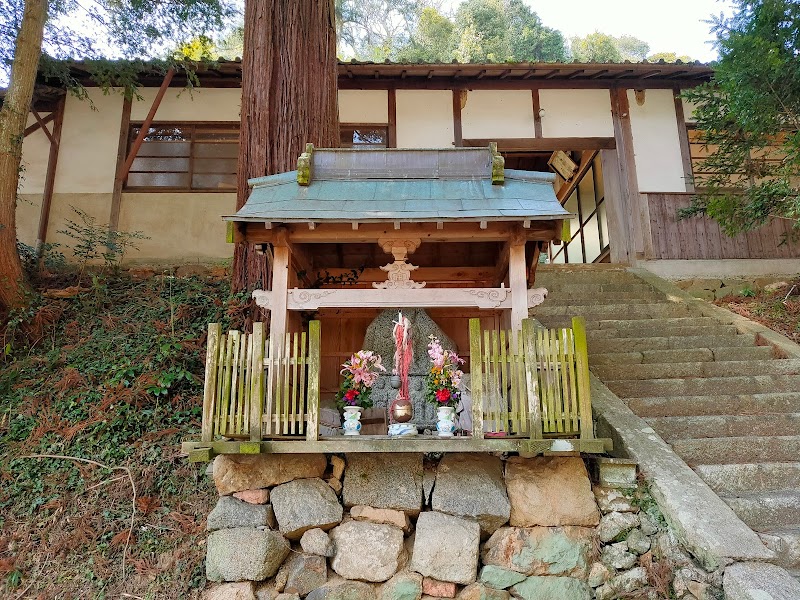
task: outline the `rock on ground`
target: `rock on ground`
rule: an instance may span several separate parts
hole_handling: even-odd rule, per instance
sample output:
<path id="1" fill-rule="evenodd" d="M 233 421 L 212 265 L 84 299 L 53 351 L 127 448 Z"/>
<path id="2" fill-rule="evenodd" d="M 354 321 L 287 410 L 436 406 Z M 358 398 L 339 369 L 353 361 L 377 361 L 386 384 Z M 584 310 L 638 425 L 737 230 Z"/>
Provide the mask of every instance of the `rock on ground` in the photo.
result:
<path id="1" fill-rule="evenodd" d="M 477 522 L 433 511 L 420 514 L 417 525 L 410 569 L 428 577 L 466 585 L 475 581 L 477 572 L 480 537 L 480 529 Z"/>
<path id="2" fill-rule="evenodd" d="M 423 458 L 421 454 L 392 453 L 388 454 L 378 453 L 358 453 L 348 455 L 348 464 L 345 471 L 343 487 L 343 500 L 346 507 L 359 505 L 400 510 L 412 516 L 419 514 L 422 502 Z"/>
<path id="3" fill-rule="evenodd" d="M 422 584 L 423 578 L 420 574 L 409 571 L 403 571 L 396 574 L 385 583 L 381 588 L 378 596 L 380 600 L 420 600 L 422 596 Z"/>
<path id="4" fill-rule="evenodd" d="M 358 581 L 346 581 L 342 582 L 329 583 L 314 590 L 306 597 L 306 600 L 375 600 L 376 596 L 375 591 L 370 584 Z"/>
<path id="5" fill-rule="evenodd" d="M 619 538 L 631 530 L 639 526 L 640 522 L 638 515 L 628 512 L 612 512 L 605 515 L 600 519 L 600 523 L 597 530 L 598 536 L 601 542 L 607 543 Z"/>
<path id="6" fill-rule="evenodd" d="M 597 525 L 600 517 L 583 460 L 578 457 L 542 457 L 527 459 L 520 457 L 513 457 L 506 461 L 506 486 L 511 505 L 510 525 L 523 527 L 571 525 L 592 527 Z"/>
<path id="7" fill-rule="evenodd" d="M 475 582 L 465 587 L 457 596 L 457 600 L 509 600 L 510 596 L 509 592 L 505 590 L 496 589 L 479 582 Z"/>
<path id="8" fill-rule="evenodd" d="M 296 553 L 292 553 L 288 560 L 281 566 L 280 571 L 281 579 L 285 581 L 283 588 L 283 594 L 296 594 L 303 597 L 315 589 L 324 585 L 327 580 L 327 561 L 325 557 L 316 555 Z"/>
<path id="9" fill-rule="evenodd" d="M 239 582 L 237 583 L 228 583 L 212 586 L 211 588 L 204 590 L 200 597 L 200 600 L 256 600 L 252 582 Z"/>
<path id="10" fill-rule="evenodd" d="M 329 536 L 325 531 L 319 528 L 315 528 L 305 531 L 300 540 L 300 544 L 304 553 L 313 554 L 326 557 L 332 557 L 334 553 L 334 548 Z"/>
<path id="11" fill-rule="evenodd" d="M 329 529 L 342 521 L 343 510 L 335 494 L 325 482 L 318 478 L 295 480 L 278 486 L 273 489 L 271 495 L 272 504 L 280 531 L 290 539 L 300 539 L 304 532 L 313 528 Z"/>
<path id="12" fill-rule="evenodd" d="M 591 600 L 592 592 L 588 585 L 582 581 L 569 577 L 535 577 L 530 577 L 511 588 L 511 593 L 520 600 L 541 600 L 545 599 L 564 600 Z"/>
<path id="13" fill-rule="evenodd" d="M 333 529 L 331 536 L 335 549 L 335 553 L 331 565 L 335 572 L 346 579 L 376 582 L 386 581 L 405 565 L 406 557 L 403 543 L 404 539 L 402 530 L 394 526 L 361 521 L 348 521 Z"/>
<path id="14" fill-rule="evenodd" d="M 600 558 L 603 563 L 611 569 L 618 570 L 627 570 L 634 566 L 637 560 L 637 555 L 627 551 L 627 543 L 623 541 L 603 547 Z"/>
<path id="15" fill-rule="evenodd" d="M 593 544 L 594 530 L 590 528 L 576 527 L 540 527 L 526 528 L 504 527 L 495 532 L 485 544 L 482 553 L 482 562 L 486 565 L 493 565 L 530 576 L 556 575 L 586 578 L 588 571 L 588 559 Z"/>
<path id="16" fill-rule="evenodd" d="M 486 585 L 495 589 L 502 590 L 509 588 L 525 579 L 526 575 L 515 571 L 494 565 L 485 565 L 481 570 L 479 580 Z"/>
<path id="17" fill-rule="evenodd" d="M 598 486 L 594 486 L 593 491 L 600 511 L 604 514 L 612 512 L 637 512 L 640 510 L 633 505 L 628 497 L 621 491 L 617 489 Z"/>
<path id="18" fill-rule="evenodd" d="M 455 598 L 457 589 L 456 584 L 451 582 L 444 582 L 428 577 L 423 577 L 423 594 L 439 598 Z"/>
<path id="19" fill-rule="evenodd" d="M 301 478 L 322 477 L 328 463 L 324 454 L 260 454 L 258 455 L 220 455 L 215 458 L 213 473 L 215 484 L 220 495 L 227 495 L 237 492 L 259 488 L 267 488 Z"/>
<path id="20" fill-rule="evenodd" d="M 405 533 L 410 533 L 412 529 L 410 520 L 407 514 L 399 510 L 374 508 L 369 506 L 358 505 L 354 506 L 350 509 L 350 514 L 353 519 L 368 521 L 375 523 L 392 525 L 399 528 Z"/>
<path id="21" fill-rule="evenodd" d="M 217 530 L 209 534 L 207 542 L 206 571 L 207 578 L 212 581 L 260 581 L 274 576 L 283 561 L 290 552 L 290 546 L 287 540 L 279 533 L 269 530 L 261 530 L 245 528 Z"/>
<path id="22" fill-rule="evenodd" d="M 240 528 L 249 527 L 253 528 L 269 526 L 270 508 L 266 505 L 251 504 L 230 496 L 224 496 L 219 498 L 215 507 L 208 516 L 206 529 L 212 531 L 221 529 Z"/>
<path id="23" fill-rule="evenodd" d="M 483 534 L 491 534 L 508 521 L 510 514 L 510 505 L 503 476 L 503 464 L 500 458 L 488 454 L 468 453 L 445 454 L 438 467 L 431 502 L 433 510 L 453 515 L 473 518 L 477 520 Z"/>

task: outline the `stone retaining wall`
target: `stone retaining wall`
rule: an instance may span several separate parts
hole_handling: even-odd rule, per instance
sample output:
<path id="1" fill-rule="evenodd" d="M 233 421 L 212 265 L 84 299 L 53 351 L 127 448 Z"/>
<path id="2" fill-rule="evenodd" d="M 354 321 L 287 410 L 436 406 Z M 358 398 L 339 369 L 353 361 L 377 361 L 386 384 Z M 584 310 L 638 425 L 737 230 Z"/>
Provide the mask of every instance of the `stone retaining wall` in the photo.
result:
<path id="1" fill-rule="evenodd" d="M 462 600 L 545 600 L 585 600 L 630 597 L 699 600 L 721 598 L 721 572 L 704 572 L 678 545 L 645 490 L 593 486 L 581 457 L 506 458 L 487 454 L 447 454 L 438 459 L 418 454 L 352 454 L 343 456 L 292 455 L 218 456 L 212 474 L 221 498 L 208 518 L 206 575 L 214 584 L 202 596 L 207 600 L 415 600 L 426 598 L 458 598 Z"/>

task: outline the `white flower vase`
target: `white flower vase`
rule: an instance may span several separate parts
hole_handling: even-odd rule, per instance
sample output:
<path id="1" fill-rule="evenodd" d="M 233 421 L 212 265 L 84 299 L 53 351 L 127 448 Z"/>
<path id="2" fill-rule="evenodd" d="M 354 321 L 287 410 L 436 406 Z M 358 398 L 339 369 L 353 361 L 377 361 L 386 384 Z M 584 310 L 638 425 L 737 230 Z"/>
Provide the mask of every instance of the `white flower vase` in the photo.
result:
<path id="1" fill-rule="evenodd" d="M 356 406 L 346 406 L 344 409 L 343 427 L 345 436 L 355 436 L 360 435 L 360 431 L 362 426 L 360 420 L 361 416 L 360 407 Z"/>
<path id="2" fill-rule="evenodd" d="M 437 416 L 438 420 L 437 425 L 438 437 L 453 437 L 455 429 L 455 409 L 452 407 L 439 407 L 437 410 Z"/>

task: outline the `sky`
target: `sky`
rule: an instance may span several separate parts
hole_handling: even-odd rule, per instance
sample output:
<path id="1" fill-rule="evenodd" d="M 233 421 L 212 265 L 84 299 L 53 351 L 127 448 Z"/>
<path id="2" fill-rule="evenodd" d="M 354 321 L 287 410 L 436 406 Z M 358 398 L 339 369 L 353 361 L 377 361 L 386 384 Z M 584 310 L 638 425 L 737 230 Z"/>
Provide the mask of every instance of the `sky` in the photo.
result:
<path id="1" fill-rule="evenodd" d="M 713 39 L 709 24 L 704 22 L 712 15 L 732 14 L 732 3 L 728 0 L 619 0 L 524 0 L 540 17 L 545 25 L 559 30 L 568 38 L 575 36 L 584 36 L 597 30 L 615 36 L 630 34 L 649 43 L 651 53 L 662 52 L 675 52 L 707 63 L 718 58 L 708 41 Z M 443 0 L 443 7 L 457 7 L 461 0 Z"/>

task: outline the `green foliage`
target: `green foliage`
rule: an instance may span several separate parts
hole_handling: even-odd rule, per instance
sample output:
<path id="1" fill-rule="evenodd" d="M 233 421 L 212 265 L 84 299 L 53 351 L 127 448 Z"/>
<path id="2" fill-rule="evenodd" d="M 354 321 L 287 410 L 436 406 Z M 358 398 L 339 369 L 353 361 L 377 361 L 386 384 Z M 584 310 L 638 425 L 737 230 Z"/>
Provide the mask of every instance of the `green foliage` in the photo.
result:
<path id="1" fill-rule="evenodd" d="M 737 1 L 737 10 L 731 18 L 716 18 L 713 28 L 720 57 L 711 82 L 684 93 L 684 97 L 695 105 L 694 115 L 701 140 L 713 152 L 696 166 L 695 184 L 700 189 L 690 208 L 680 215 L 706 214 L 717 221 L 727 234 L 732 235 L 761 226 L 771 218 L 788 219 L 796 233 L 800 233 L 800 63 L 800 4 L 790 0 Z"/>
<path id="2" fill-rule="evenodd" d="M 398 50 L 397 57 L 398 61 L 415 62 L 449 62 L 453 60 L 455 49 L 455 24 L 432 7 L 425 7 L 421 12 L 417 26 L 408 44 Z"/>
<path id="3" fill-rule="evenodd" d="M 34 279 L 39 270 L 40 266 L 49 271 L 56 271 L 63 270 L 66 266 L 66 260 L 63 254 L 56 249 L 60 247 L 60 244 L 54 243 L 46 243 L 42 245 L 38 253 L 35 248 L 17 240 L 17 250 L 24 270 L 29 279 Z"/>
<path id="4" fill-rule="evenodd" d="M 574 59 L 583 62 L 620 62 L 624 61 L 639 62 L 645 60 L 649 51 L 649 44 L 631 35 L 624 35 L 616 37 L 596 31 L 584 37 L 574 37 L 571 41 L 571 51 Z"/>
<path id="5" fill-rule="evenodd" d="M 102 261 L 105 267 L 114 267 L 120 263 L 129 249 L 137 249 L 136 240 L 151 239 L 140 231 L 128 232 L 113 230 L 107 225 L 98 225 L 95 217 L 71 205 L 72 210 L 77 215 L 79 222 L 66 219 L 66 229 L 57 231 L 75 240 L 75 244 L 72 248 L 73 254 L 78 261 L 80 275 L 83 275 L 87 263 Z"/>
<path id="6" fill-rule="evenodd" d="M 689 63 L 694 61 L 690 56 L 686 55 L 678 55 L 674 52 L 658 52 L 660 53 L 655 53 L 647 57 L 647 60 L 651 62 L 658 62 L 662 60 L 668 63 L 673 63 L 680 61 L 684 63 Z"/>
<path id="7" fill-rule="evenodd" d="M 230 296 L 228 282 L 162 277 L 139 281 L 121 277 L 101 278 L 102 296 L 86 293 L 71 299 L 50 301 L 41 308 L 58 307 L 61 315 L 48 331 L 47 342 L 36 345 L 0 370 L 0 424 L 0 510 L 0 526 L 7 544 L 0 546 L 0 560 L 14 567 L 0 584 L 0 597 L 12 597 L 11 588 L 32 584 L 31 594 L 46 597 L 119 597 L 123 592 L 149 598 L 183 598 L 191 596 L 193 588 L 202 587 L 203 519 L 209 509 L 210 487 L 177 452 L 181 437 L 199 433 L 205 333 L 208 321 L 221 322 L 224 329 L 240 327 L 228 314 L 238 314 L 237 301 Z M 113 480 L 118 473 L 58 460 L 25 458 L 30 455 L 47 453 L 87 458 L 112 467 L 128 466 L 133 474 L 139 497 L 134 535 L 128 554 L 128 580 L 120 578 L 122 551 L 121 537 L 130 525 L 131 491 L 125 480 Z M 44 548 L 48 555 L 47 578 L 39 575 Z M 139 577 L 131 576 L 134 564 Z"/>

